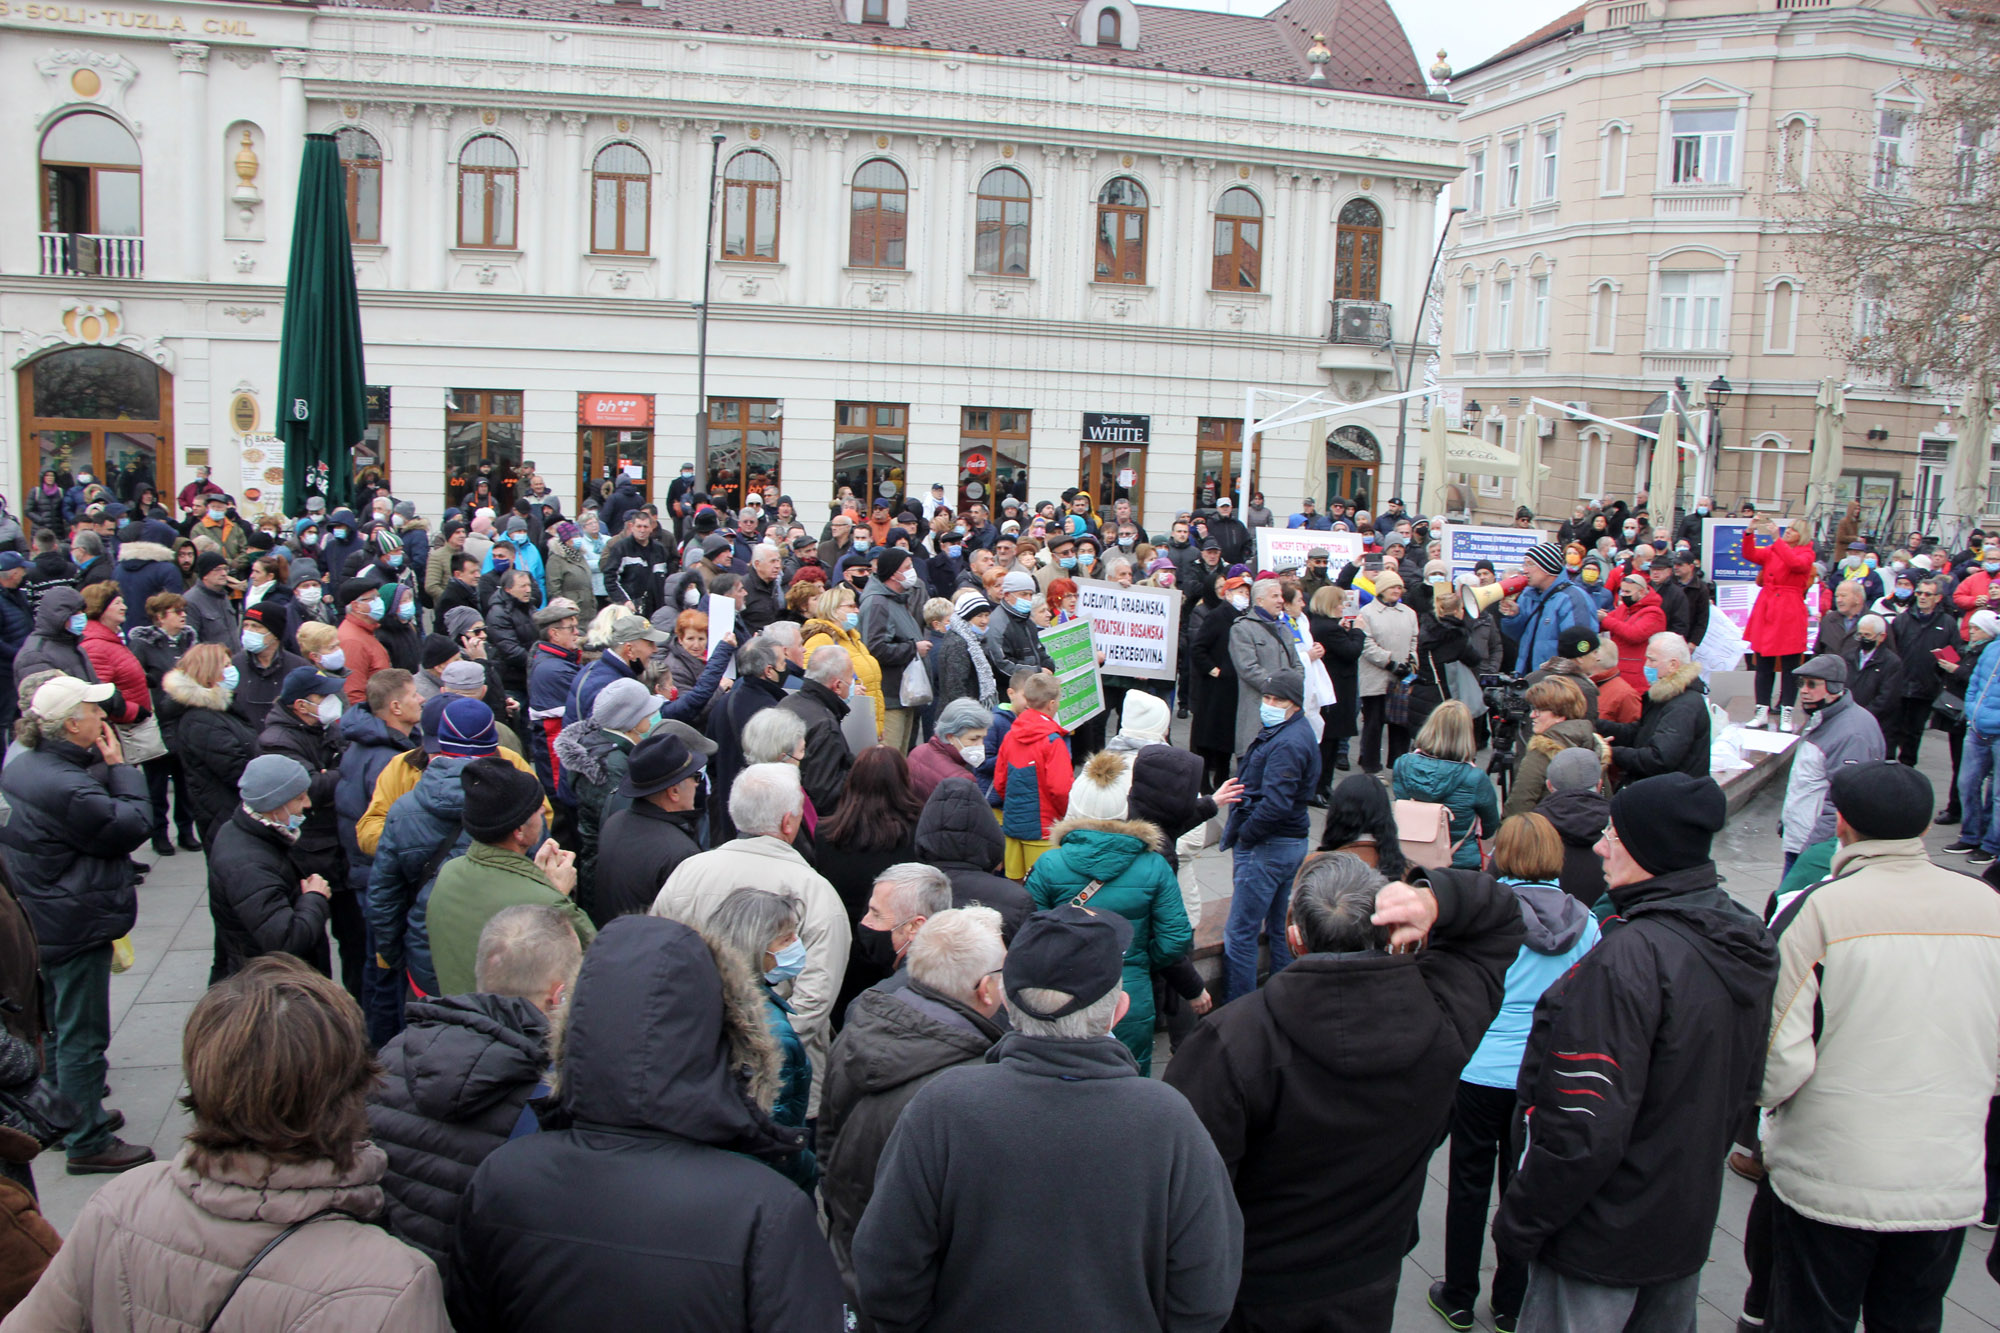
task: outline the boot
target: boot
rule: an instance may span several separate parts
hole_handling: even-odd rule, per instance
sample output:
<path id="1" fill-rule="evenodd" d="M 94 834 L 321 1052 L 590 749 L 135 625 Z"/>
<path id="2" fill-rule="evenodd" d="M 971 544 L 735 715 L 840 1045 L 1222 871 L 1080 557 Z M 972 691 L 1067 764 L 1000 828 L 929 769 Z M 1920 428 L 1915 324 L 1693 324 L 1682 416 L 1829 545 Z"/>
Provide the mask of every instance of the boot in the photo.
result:
<path id="1" fill-rule="evenodd" d="M 176 850 L 173 844 L 164 831 L 154 833 L 152 840 L 152 847 L 156 855 L 163 857 L 175 855 Z"/>
<path id="2" fill-rule="evenodd" d="M 1760 704 L 1756 706 L 1751 718 L 1745 725 L 1750 728 L 1768 728 L 1770 711 L 1769 706 Z"/>
<path id="3" fill-rule="evenodd" d="M 181 830 L 179 836 L 179 845 L 181 849 L 189 851 L 198 851 L 203 850 L 203 844 L 195 832 L 192 826 Z"/>

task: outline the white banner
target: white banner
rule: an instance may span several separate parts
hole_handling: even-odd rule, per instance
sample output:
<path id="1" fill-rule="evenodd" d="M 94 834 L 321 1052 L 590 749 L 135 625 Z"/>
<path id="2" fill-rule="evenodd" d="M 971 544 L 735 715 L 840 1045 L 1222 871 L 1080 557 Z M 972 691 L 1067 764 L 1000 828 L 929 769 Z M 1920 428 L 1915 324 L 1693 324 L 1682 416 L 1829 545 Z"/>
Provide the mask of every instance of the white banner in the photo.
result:
<path id="1" fill-rule="evenodd" d="M 1554 539 L 1546 532 L 1535 529 L 1446 524 L 1433 534 L 1441 543 L 1442 558 L 1448 566 L 1450 579 L 1455 583 L 1461 574 L 1470 574 L 1481 559 L 1491 561 L 1498 579 L 1502 580 L 1518 572 L 1529 546 Z"/>
<path id="2" fill-rule="evenodd" d="M 1329 552 L 1329 578 L 1336 577 L 1346 563 L 1360 560 L 1365 542 L 1358 533 L 1260 527 L 1255 530 L 1257 542 L 1257 571 L 1273 571 L 1304 570 L 1309 550 L 1320 548 Z"/>
<path id="3" fill-rule="evenodd" d="M 1127 587 L 1095 580 L 1078 580 L 1078 616 L 1091 622 L 1094 646 L 1105 655 L 1101 670 L 1107 675 L 1172 681 L 1176 674 L 1180 613 L 1184 598 L 1180 590 L 1139 586 Z"/>

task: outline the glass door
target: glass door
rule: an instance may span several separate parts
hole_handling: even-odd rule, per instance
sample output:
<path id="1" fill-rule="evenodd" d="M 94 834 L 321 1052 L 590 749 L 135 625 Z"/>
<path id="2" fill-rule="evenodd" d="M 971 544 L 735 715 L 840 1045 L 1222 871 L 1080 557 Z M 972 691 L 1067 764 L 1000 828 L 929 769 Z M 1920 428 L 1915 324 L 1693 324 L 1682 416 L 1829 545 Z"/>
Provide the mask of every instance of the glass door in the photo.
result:
<path id="1" fill-rule="evenodd" d="M 956 509 L 961 515 L 968 504 L 976 501 L 986 503 L 998 522 L 999 510 L 997 496 L 1024 493 L 1031 413 L 1020 410 L 965 407 L 962 411 L 960 468 Z"/>
<path id="2" fill-rule="evenodd" d="M 616 483 L 620 470 L 629 466 L 637 473 L 637 484 L 647 503 L 652 502 L 652 475 L 650 464 L 653 431 L 641 428 L 584 427 L 579 430 L 578 466 L 579 488 L 576 513 L 581 513 L 586 498 L 606 496 Z"/>
<path id="3" fill-rule="evenodd" d="M 1143 503 L 1146 452 L 1144 446 L 1100 444 L 1085 444 L 1083 450 L 1079 487 L 1090 495 L 1092 509 L 1102 521 L 1109 518 L 1114 500 L 1125 499 L 1131 503 L 1134 520 L 1144 524 Z"/>
<path id="4" fill-rule="evenodd" d="M 490 481 L 498 512 L 510 510 L 518 490 L 523 454 L 522 394 L 511 391 L 456 389 L 447 392 L 446 439 L 447 503 L 455 506 L 472 488 L 482 463 L 491 465 Z"/>
<path id="5" fill-rule="evenodd" d="M 54 352 L 30 363 L 19 372 L 22 403 L 23 470 L 32 486 L 44 471 L 54 471 L 59 485 L 72 485 L 76 472 L 86 468 L 119 500 L 130 505 L 146 487 L 169 501 L 173 492 L 170 376 L 163 368 L 121 349 L 81 347 Z M 259 485 L 262 477 L 246 474 L 245 484 Z"/>

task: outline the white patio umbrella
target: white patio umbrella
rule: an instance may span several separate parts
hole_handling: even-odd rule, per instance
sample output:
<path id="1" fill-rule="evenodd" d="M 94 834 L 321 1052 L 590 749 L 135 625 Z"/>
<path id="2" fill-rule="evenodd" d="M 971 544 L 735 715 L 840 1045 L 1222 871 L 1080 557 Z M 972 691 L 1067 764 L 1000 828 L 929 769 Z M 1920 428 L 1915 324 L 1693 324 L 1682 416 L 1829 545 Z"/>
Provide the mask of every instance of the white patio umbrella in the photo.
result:
<path id="1" fill-rule="evenodd" d="M 1991 382 L 1989 372 L 1983 368 L 1973 375 L 1962 405 L 1945 519 L 1956 524 L 1960 533 L 1970 528 L 1987 508 L 1986 481 L 1991 462 L 1992 409 Z"/>
<path id="2" fill-rule="evenodd" d="M 1807 513 L 1816 513 L 1835 502 L 1844 460 L 1843 434 L 1846 411 L 1843 389 L 1837 379 L 1823 378 L 1816 394 L 1814 426 L 1806 500 Z"/>

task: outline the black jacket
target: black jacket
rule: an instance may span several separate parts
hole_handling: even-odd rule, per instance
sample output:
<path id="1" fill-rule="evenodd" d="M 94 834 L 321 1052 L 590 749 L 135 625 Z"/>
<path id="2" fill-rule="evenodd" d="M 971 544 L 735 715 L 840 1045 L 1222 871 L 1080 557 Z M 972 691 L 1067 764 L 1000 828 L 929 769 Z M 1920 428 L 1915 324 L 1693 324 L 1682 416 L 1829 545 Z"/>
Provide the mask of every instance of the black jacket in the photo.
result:
<path id="1" fill-rule="evenodd" d="M 45 733 L 37 748 L 14 755 L 0 772 L 0 788 L 13 812 L 0 829 L 0 849 L 16 895 L 34 927 L 43 965 L 59 962 L 130 933 L 136 918 L 134 867 L 128 856 L 151 836 L 152 813 L 145 775 L 136 765 L 103 766 L 95 749 L 85 750 L 55 734 Z"/>
<path id="2" fill-rule="evenodd" d="M 1499 1251 L 1589 1282 L 1626 1288 L 1671 1281 L 1699 1272 L 1707 1258 L 1723 1185 L 1720 1163 L 1761 1083 L 1772 994 L 1778 972 L 1778 949 L 1762 923 L 1718 886 L 1715 864 L 1707 863 L 1611 891 L 1618 914 L 1604 922 L 1603 941 L 1542 995 L 1519 1076 L 1518 1099 L 1526 1117 L 1525 1141 L 1517 1119 L 1515 1145 L 1522 1163 L 1499 1208 L 1493 1231 Z"/>
<path id="3" fill-rule="evenodd" d="M 696 838 L 697 815 L 694 811 L 666 812 L 648 800 L 638 799 L 603 822 L 594 865 L 589 909 L 594 923 L 600 928 L 619 915 L 648 912 L 670 873 L 683 861 L 701 851 Z"/>
<path id="4" fill-rule="evenodd" d="M 257 754 L 282 754 L 297 760 L 313 776 L 309 790 L 311 805 L 292 853 L 303 874 L 321 873 L 335 889 L 346 885 L 346 863 L 339 836 L 336 796 L 339 783 L 340 743 L 337 732 L 317 722 L 302 723 L 291 709 L 274 706 L 257 740 Z"/>
<path id="5" fill-rule="evenodd" d="M 239 804 L 237 785 L 245 766 L 257 753 L 257 731 L 230 707 L 231 695 L 219 686 L 206 689 L 176 670 L 168 673 L 162 684 L 174 710 L 161 710 L 168 744 L 181 760 L 188 795 L 204 837 Z"/>
<path id="6" fill-rule="evenodd" d="M 534 609 L 504 592 L 493 597 L 484 617 L 488 632 L 488 655 L 497 664 L 503 687 L 509 692 L 524 698 L 527 692 L 529 655 L 539 637 L 534 621 Z"/>
<path id="7" fill-rule="evenodd" d="M 1848 691 L 1858 704 L 1873 715 L 1885 729 L 1900 710 L 1903 669 L 1902 659 L 1890 646 L 1891 640 L 1885 639 L 1871 654 L 1865 666 L 1859 664 L 1860 644 L 1856 639 L 1841 653 L 1849 669 Z"/>
<path id="8" fill-rule="evenodd" d="M 1193 714 L 1188 742 L 1192 751 L 1234 755 L 1236 747 L 1235 714 L 1239 683 L 1228 647 L 1232 626 L 1241 613 L 1225 601 L 1206 606 L 1191 641 L 1190 706 Z M 1215 677 L 1208 674 L 1213 668 L 1221 673 Z"/>
<path id="9" fill-rule="evenodd" d="M 749 721 L 759 712 L 782 703 L 787 698 L 781 686 L 761 677 L 739 677 L 734 687 L 711 707 L 706 733 L 719 747 L 706 764 L 709 784 L 710 846 L 720 846 L 735 836 L 734 826 L 727 816 L 728 799 L 735 778 L 745 765 L 742 747 L 742 734 Z"/>
<path id="10" fill-rule="evenodd" d="M 464 1193 L 447 1279 L 447 1306 L 456 1327 L 488 1331 L 645 1328 L 656 1333 L 826 1333 L 842 1326 L 841 1284 L 808 1196 L 770 1164 L 800 1147 L 796 1133 L 780 1129 L 746 1096 L 736 1070 L 752 1044 L 767 1037 L 762 999 L 753 987 L 725 988 L 707 945 L 686 925 L 647 915 L 611 921 L 588 950 L 568 1006 L 560 1091 L 543 1117 L 543 1131 L 508 1142 L 484 1160 Z"/>
<path id="11" fill-rule="evenodd" d="M 1594 849 L 1610 821 L 1608 800 L 1596 791 L 1584 790 L 1545 794 L 1533 811 L 1548 819 L 1563 841 L 1563 866 L 1558 884 L 1564 891 L 1588 905 L 1594 905 L 1606 892 L 1606 882 L 1602 860 Z"/>
<path id="12" fill-rule="evenodd" d="M 1414 953 L 1306 954 L 1269 980 L 1264 988 L 1215 1011 L 1176 1052 L 1165 1081 L 1186 1095 L 1231 1170 L 1244 1220 L 1244 1265 L 1239 1306 L 1311 1301 L 1395 1274 L 1417 1239 L 1416 1218 L 1429 1161 L 1447 1131 L 1461 1071 L 1500 1008 L 1506 972 L 1526 935 L 1517 898 L 1494 879 L 1475 872 L 1430 871 L 1439 914 L 1425 947 Z"/>
<path id="13" fill-rule="evenodd" d="M 1670 577 L 1662 583 L 1650 586 L 1660 596 L 1662 611 L 1665 617 L 1667 630 L 1680 635 L 1693 646 L 1698 645 L 1699 641 L 1691 636 L 1691 610 L 1686 590 Z"/>
<path id="14" fill-rule="evenodd" d="M 1613 761 L 1627 782 L 1675 771 L 1703 778 L 1709 774 L 1711 733 L 1706 685 L 1700 680 L 1699 667 L 1690 662 L 1652 684 L 1641 697 L 1642 715 L 1637 723 L 1598 722 L 1595 727 L 1611 744 Z"/>
<path id="15" fill-rule="evenodd" d="M 952 883 L 954 908 L 981 904 L 1000 912 L 1004 940 L 1009 941 L 1034 908 L 1024 886 L 998 873 L 1004 857 L 1004 836 L 976 781 L 969 777 L 949 777 L 939 783 L 926 803 L 915 831 L 914 850 L 917 858 L 944 872 Z"/>
<path id="16" fill-rule="evenodd" d="M 1197 754 L 1164 743 L 1145 746 L 1133 754 L 1126 818 L 1158 825 L 1166 837 L 1161 853 L 1178 873 L 1177 840 L 1196 826 L 1214 818 L 1218 808 L 1211 797 L 1200 794 L 1204 765 Z"/>
<path id="17" fill-rule="evenodd" d="M 255 819 L 240 806 L 214 830 L 208 857 L 208 897 L 217 946 L 217 979 L 235 974 L 252 958 L 273 952 L 296 956 L 326 974 L 331 970 L 327 931 L 329 899 L 301 891 L 301 882 L 309 873 L 294 860 L 292 840 L 266 823 Z"/>
<path id="18" fill-rule="evenodd" d="M 273 707 L 281 691 L 285 677 L 294 669 L 311 664 L 304 657 L 279 647 L 267 666 L 260 667 L 249 653 L 240 650 L 233 654 L 232 661 L 238 672 L 238 681 L 231 706 L 255 729 L 261 730 L 269 719 Z"/>
<path id="19" fill-rule="evenodd" d="M 1913 609 L 1899 614 L 1890 623 L 1891 644 L 1903 664 L 1900 698 L 1931 702 L 1945 687 L 1945 677 L 1932 654 L 1935 649 L 1962 647 L 1957 620 L 1947 602 L 1941 602 L 1937 610 L 1926 617 Z"/>
<path id="20" fill-rule="evenodd" d="M 525 998 L 478 993 L 409 1002 L 404 1030 L 379 1051 L 384 1076 L 368 1100 L 369 1137 L 386 1151 L 390 1163 L 383 1181 L 386 1225 L 391 1232 L 445 1267 L 462 1194 L 480 1163 L 508 1138 L 545 1071 L 548 1024 L 543 1014 Z"/>
<path id="21" fill-rule="evenodd" d="M 1691 647 L 1698 647 L 1705 637 L 1712 609 L 1711 590 L 1707 583 L 1697 577 L 1685 585 L 1679 584 L 1688 613 L 1688 626 L 1686 636 Z M 1699 541 L 1694 546 L 1699 553 Z"/>
<path id="22" fill-rule="evenodd" d="M 838 808 L 854 758 L 841 728 L 851 706 L 820 682 L 808 679 L 775 706 L 799 717 L 806 727 L 804 758 L 800 765 L 802 784 L 819 818 L 824 820 Z"/>
<path id="23" fill-rule="evenodd" d="M 784 617 L 785 610 L 782 590 L 774 584 L 765 582 L 746 562 L 742 573 L 743 583 L 747 595 L 744 607 L 737 615 L 739 642 L 747 643 L 750 636 L 761 632 L 771 624 Z"/>
<path id="24" fill-rule="evenodd" d="M 989 619 L 989 629 L 984 645 L 996 677 L 996 684 L 1004 695 L 1006 683 L 1016 671 L 1024 669 L 1039 671 L 1051 670 L 1053 664 L 1039 638 L 1039 630 L 1030 616 L 1019 615 L 1004 607 L 997 607 Z"/>
<path id="25" fill-rule="evenodd" d="M 898 1120 L 914 1096 L 944 1069 L 982 1059 L 1004 1032 L 994 1020 L 913 980 L 897 990 L 871 989 L 856 997 L 828 1057 L 815 1146 L 822 1172 L 821 1190 L 829 1221 L 829 1239 L 845 1280 L 852 1282 L 851 1240 L 873 1192 L 877 1167 Z"/>

